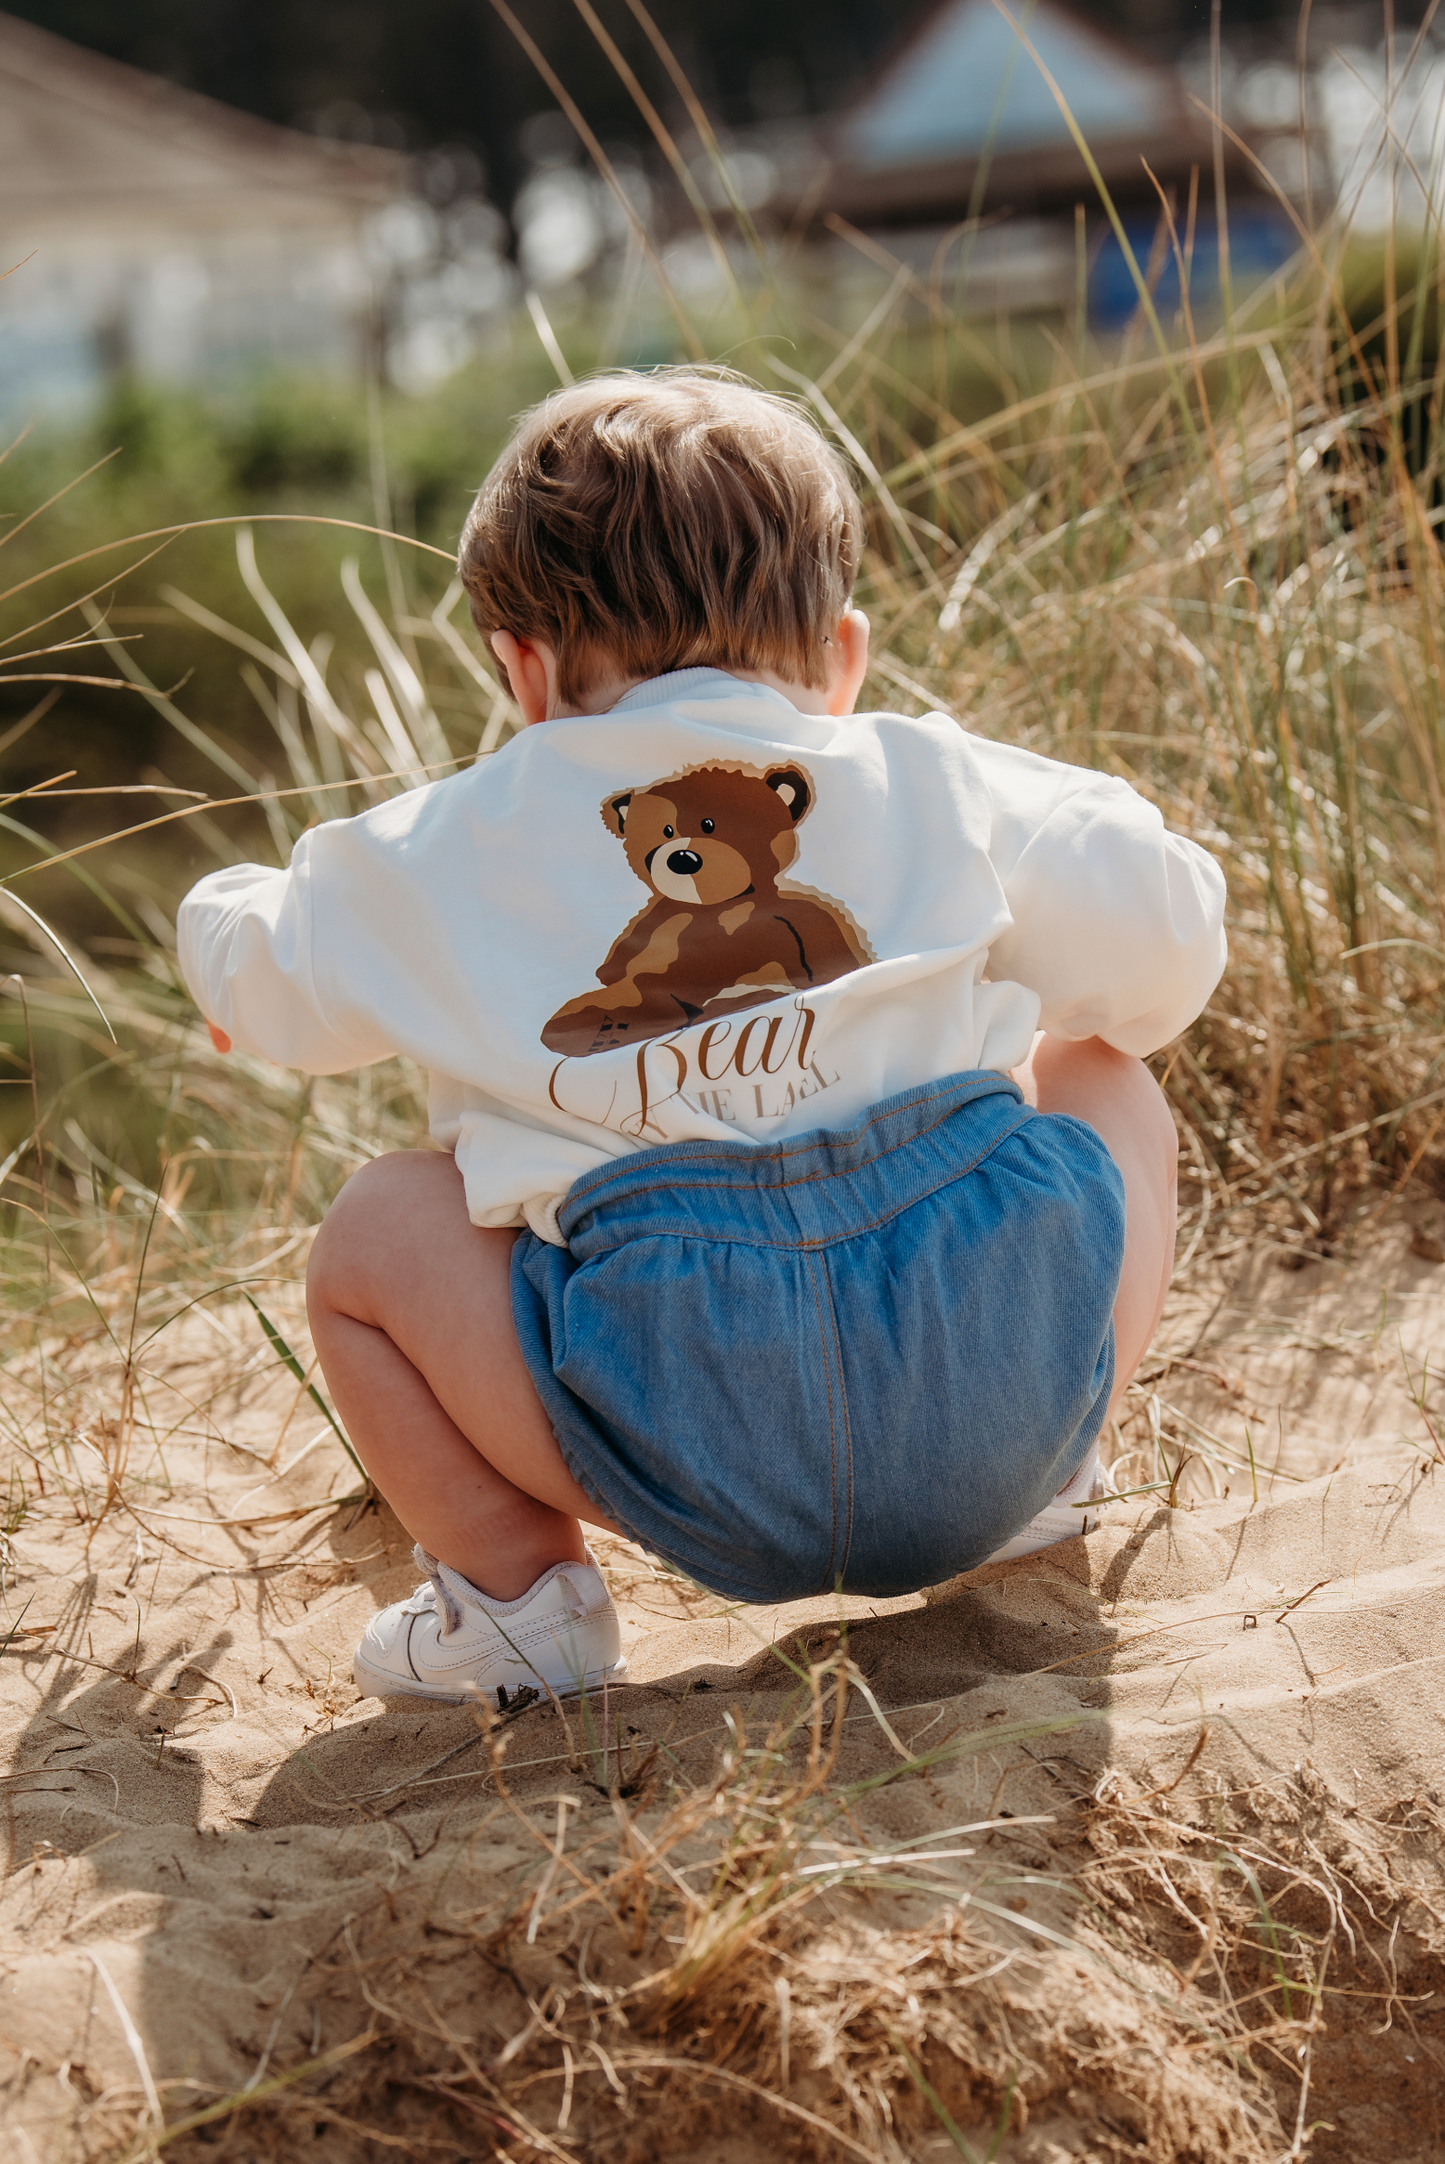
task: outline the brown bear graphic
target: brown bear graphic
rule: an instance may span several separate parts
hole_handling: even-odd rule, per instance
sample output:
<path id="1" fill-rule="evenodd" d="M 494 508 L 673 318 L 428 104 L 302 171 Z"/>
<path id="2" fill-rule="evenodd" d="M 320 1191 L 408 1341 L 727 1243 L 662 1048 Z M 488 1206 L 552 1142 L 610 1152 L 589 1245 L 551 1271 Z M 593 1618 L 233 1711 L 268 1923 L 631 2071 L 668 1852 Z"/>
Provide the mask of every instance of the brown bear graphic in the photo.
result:
<path id="1" fill-rule="evenodd" d="M 563 1056 L 585 1056 L 657 1037 L 696 1022 L 711 1021 L 834 980 L 873 960 L 866 943 L 837 902 L 777 883 L 798 852 L 796 828 L 813 803 L 813 784 L 797 766 L 779 766 L 761 774 L 708 765 L 609 798 L 601 810 L 609 829 L 622 839 L 629 864 L 653 896 L 617 939 L 597 973 L 601 986 L 565 1003 L 544 1027 L 541 1041 Z"/>

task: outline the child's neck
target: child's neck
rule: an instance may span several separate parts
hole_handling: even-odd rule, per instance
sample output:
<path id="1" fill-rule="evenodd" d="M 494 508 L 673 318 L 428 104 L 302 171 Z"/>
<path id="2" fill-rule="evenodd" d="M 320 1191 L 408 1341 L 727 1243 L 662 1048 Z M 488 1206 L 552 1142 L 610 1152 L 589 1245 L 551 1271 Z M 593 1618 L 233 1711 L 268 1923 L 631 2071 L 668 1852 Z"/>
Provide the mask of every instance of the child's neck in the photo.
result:
<path id="1" fill-rule="evenodd" d="M 500 630 L 491 633 L 490 646 L 506 673 L 513 696 L 528 726 L 549 719 L 604 714 L 647 677 L 625 672 L 603 660 L 581 703 L 564 702 L 558 695 L 559 667 L 557 652 L 547 641 Z M 839 717 L 852 713 L 866 674 L 868 654 L 868 621 L 859 610 L 847 609 L 824 644 L 825 685 L 811 686 L 767 669 L 730 668 L 723 673 L 776 690 L 800 712 Z"/>
<path id="2" fill-rule="evenodd" d="M 829 712 L 829 693 L 826 688 L 809 686 L 764 669 L 753 670 L 730 666 L 721 671 L 742 681 L 760 684 L 779 692 L 800 712 L 824 715 Z M 587 714 L 598 715 L 608 711 L 629 692 L 648 679 L 607 672 L 595 680 L 589 688 L 584 704 L 574 707 L 558 706 L 554 710 L 558 718 Z"/>

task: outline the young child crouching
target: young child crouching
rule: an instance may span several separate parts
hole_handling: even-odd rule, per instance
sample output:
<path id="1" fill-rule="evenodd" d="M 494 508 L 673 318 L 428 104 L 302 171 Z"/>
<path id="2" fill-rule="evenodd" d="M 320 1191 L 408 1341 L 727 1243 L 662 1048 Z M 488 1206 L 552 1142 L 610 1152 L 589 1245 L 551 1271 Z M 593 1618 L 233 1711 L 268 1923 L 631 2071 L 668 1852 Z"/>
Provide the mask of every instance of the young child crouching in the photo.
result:
<path id="1" fill-rule="evenodd" d="M 312 1331 L 329 1389 L 367 1470 L 414 1537 L 426 1583 L 369 1625 L 355 1659 L 361 1690 L 449 1698 L 537 1682 L 576 1690 L 620 1669 L 617 1619 L 578 1522 L 618 1529 L 726 1598 L 766 1603 L 833 1590 L 896 1595 L 1084 1529 L 1099 1483 L 1097 1436 L 1155 1329 L 1173 1259 L 1175 1128 L 1143 1061 L 1196 1017 L 1223 968 L 1221 873 L 1124 782 L 969 735 L 949 716 L 853 712 L 867 670 L 868 622 L 851 605 L 862 523 L 846 467 L 797 407 L 720 376 L 611 374 L 557 394 L 526 417 L 475 501 L 459 556 L 472 607 L 529 726 L 488 760 L 301 838 L 286 871 L 240 866 L 204 878 L 180 910 L 180 958 L 199 1007 L 236 1048 L 320 1075 L 405 1053 L 429 1070 L 432 1149 L 380 1157 L 350 1180 L 316 1236 L 307 1284 Z"/>

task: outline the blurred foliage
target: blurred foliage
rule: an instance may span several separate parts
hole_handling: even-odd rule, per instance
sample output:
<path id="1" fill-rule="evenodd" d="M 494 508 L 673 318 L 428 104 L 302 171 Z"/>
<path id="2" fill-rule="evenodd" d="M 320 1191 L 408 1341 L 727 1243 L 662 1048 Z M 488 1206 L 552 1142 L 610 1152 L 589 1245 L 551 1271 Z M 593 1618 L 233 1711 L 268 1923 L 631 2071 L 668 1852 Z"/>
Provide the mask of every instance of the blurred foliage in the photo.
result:
<path id="1" fill-rule="evenodd" d="M 16 529 L 4 548 L 5 589 L 3 636 L 40 621 L 62 598 L 89 589 L 137 665 L 248 770 L 276 754 L 271 722 L 238 672 L 236 650 L 179 613 L 167 597 L 170 588 L 264 642 L 272 635 L 237 571 L 236 525 L 254 519 L 258 561 L 307 641 L 330 640 L 337 670 L 372 659 L 338 581 L 341 564 L 355 555 L 365 589 L 390 610 L 426 616 L 450 582 L 449 564 L 471 501 L 520 411 L 554 388 L 558 379 L 529 319 L 521 314 L 490 353 L 465 367 L 428 398 L 279 376 L 215 398 L 152 384 L 123 382 L 90 427 L 23 438 L 0 466 L 0 530 Z M 864 448 L 927 447 L 944 414 L 979 420 L 1049 379 L 1057 340 L 1044 322 L 970 330 L 941 344 L 922 310 L 896 328 L 864 422 Z M 132 691 L 69 684 L 39 721 L 7 745 L 41 687 L 0 682 L 0 775 L 7 790 L 26 790 L 73 767 L 95 789 L 160 775 L 178 785 L 213 789 L 217 773 L 165 718 Z M 801 282 L 779 307 L 789 330 L 759 338 L 735 301 L 721 303 L 705 327 L 711 348 L 767 380 L 769 356 L 814 372 L 825 367 L 846 336 L 826 319 L 830 294 Z M 49 843 L 63 847 L 107 828 L 105 800 L 69 800 L 31 815 Z M 162 897 L 173 897 L 210 859 L 187 830 L 169 833 L 153 867 Z M 607 310 L 596 306 L 558 323 L 577 374 L 618 355 L 604 350 Z M 682 358 L 674 326 L 661 316 L 634 326 L 619 358 L 635 364 Z M 106 929 L 73 877 L 62 894 L 45 874 L 47 901 L 82 938 Z M 394 529 L 428 547 L 382 546 L 375 535 L 326 521 Z M 81 674 L 116 674 L 110 662 L 88 649 L 63 664 Z M 256 837 L 254 815 L 227 814 L 226 830 Z M 891 547 L 889 522 L 875 516 L 877 545 Z M 960 512 L 940 503 L 936 514 L 956 527 Z M 71 615 L 59 635 L 85 634 Z M 453 619 L 472 638 L 464 604 Z M 0 839 L 0 866 L 10 867 L 10 845 Z"/>
<path id="2" fill-rule="evenodd" d="M 0 467 L 0 530 L 17 529 L 3 551 L 6 589 L 5 636 L 39 623 L 63 599 L 89 588 L 138 665 L 245 764 L 271 727 L 237 670 L 238 654 L 166 603 L 168 586 L 262 640 L 271 634 L 236 569 L 236 522 L 255 518 L 258 558 L 269 581 L 283 590 L 306 639 L 330 637 L 341 665 L 360 652 L 356 617 L 340 590 L 338 571 L 348 555 L 358 557 L 363 583 L 380 601 L 428 612 L 449 583 L 449 564 L 437 556 L 397 545 L 388 565 L 374 536 L 321 523 L 329 519 L 397 529 L 451 555 L 470 501 L 519 410 L 553 386 L 556 377 L 528 327 L 528 342 L 464 371 L 429 401 L 369 400 L 365 388 L 274 378 L 222 400 L 134 382 L 121 385 L 90 428 L 23 439 Z M 131 783 L 155 769 L 177 784 L 211 789 L 218 777 L 172 727 L 134 692 L 74 685 L 0 756 L 6 790 L 26 789 L 73 766 L 91 787 Z M 100 827 L 110 812 L 73 800 L 36 818 L 49 840 L 65 845 Z M 40 685 L 0 687 L 0 744 L 34 706 Z M 77 673 L 115 675 L 90 649 L 63 661 Z M 61 913 L 81 931 L 95 928 L 93 910 L 74 896 Z M 174 877 L 184 884 L 194 852 L 176 841 Z M 71 615 L 44 637 L 86 635 Z"/>
<path id="3" fill-rule="evenodd" d="M 1143 321 L 1105 346 L 1062 318 L 980 324 L 952 315 L 941 293 L 873 265 L 868 292 L 795 282 L 782 297 L 749 287 L 696 316 L 706 349 L 807 400 L 856 457 L 869 539 L 860 597 L 876 625 L 870 705 L 943 706 L 983 732 L 1124 775 L 1231 862 L 1235 946 L 1227 987 L 1176 1054 L 1169 1084 L 1205 1187 L 1196 1229 L 1274 1192 L 1316 1233 L 1372 1173 L 1437 1176 L 1436 1093 L 1445 1064 L 1440 1002 L 1440 821 L 1445 757 L 1438 660 L 1440 269 L 1434 258 L 1347 247 L 1325 281 L 1309 267 L 1249 301 L 1201 355 L 1177 321 L 1162 355 Z M 461 602 L 436 626 L 462 517 L 516 413 L 557 381 L 536 330 L 522 314 L 502 344 L 425 400 L 274 380 L 222 401 L 126 386 L 85 438 L 25 440 L 5 461 L 0 776 L 10 792 L 76 771 L 76 786 L 204 789 L 207 811 L 26 876 L 19 891 L 123 989 L 130 1033 L 118 1058 L 44 943 L 0 896 L 10 955 L 46 1008 L 39 1066 L 93 1148 L 120 1167 L 155 1166 L 193 1029 L 168 950 L 175 899 L 197 875 L 228 856 L 282 862 L 302 825 L 374 802 L 388 769 L 466 758 L 499 741 L 506 716 Z M 0 867 L 6 872 L 148 817 L 175 799 L 95 795 L 0 805 Z M 608 344 L 610 311 L 584 308 L 554 324 L 568 366 L 677 352 L 658 310 Z M 22 1012 L 9 1001 L 0 1028 L 9 1061 L 0 1135 L 23 1142 L 31 1067 Z M 16 656 L 86 630 L 85 593 L 112 641 L 24 664 Z M 56 668 L 113 682 L 139 669 L 156 691 L 18 682 Z M 1280 1147 L 1304 1157 L 1303 1185 L 1254 1170 Z M 276 1084 L 276 1117 L 311 1123 L 305 1087 Z M 420 686 L 411 717 L 383 648 L 389 636 Z M 72 1137 L 67 1178 L 86 1182 L 90 1160 Z M 237 533 L 248 521 L 256 549 L 249 584 Z M 398 752 L 388 703 L 412 735 Z M 391 543 L 355 529 L 396 525 Z"/>
<path id="4" fill-rule="evenodd" d="M 1445 268 L 1438 245 L 1413 232 L 1389 250 L 1377 240 L 1347 250 L 1340 269 L 1340 287 L 1356 342 L 1354 352 L 1341 356 L 1341 393 L 1356 404 L 1367 405 L 1381 386 L 1393 397 L 1393 409 L 1374 433 L 1380 456 L 1387 456 L 1397 442 L 1413 475 L 1427 476 L 1433 504 L 1442 502 L 1438 452 L 1445 373 L 1445 301 Z"/>

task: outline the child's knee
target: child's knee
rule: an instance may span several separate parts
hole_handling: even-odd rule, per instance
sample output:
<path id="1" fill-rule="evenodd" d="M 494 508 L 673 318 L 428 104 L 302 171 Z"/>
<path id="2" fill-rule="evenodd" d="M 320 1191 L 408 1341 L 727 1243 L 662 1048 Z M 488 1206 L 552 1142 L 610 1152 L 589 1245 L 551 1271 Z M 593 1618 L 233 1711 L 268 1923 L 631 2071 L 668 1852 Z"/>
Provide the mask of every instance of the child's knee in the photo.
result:
<path id="1" fill-rule="evenodd" d="M 389 1263 L 402 1263 L 423 1219 L 462 1195 L 462 1179 L 451 1156 L 432 1151 L 392 1152 L 370 1161 L 349 1179 L 330 1207 L 313 1241 L 307 1269 L 306 1292 L 308 1311 L 315 1315 L 318 1309 L 350 1310 L 363 1286 L 370 1286 Z"/>
<path id="2" fill-rule="evenodd" d="M 1177 1188 L 1179 1138 L 1173 1114 L 1163 1088 L 1143 1061 L 1130 1057 L 1124 1063 L 1128 1071 L 1120 1090 L 1121 1108 L 1127 1118 L 1137 1156 L 1163 1206 L 1171 1207 Z"/>
<path id="3" fill-rule="evenodd" d="M 1173 1112 L 1162 1086 L 1141 1062 L 1148 1108 L 1150 1136 L 1158 1156 L 1167 1193 L 1171 1200 L 1177 1193 L 1179 1137 Z"/>
<path id="4" fill-rule="evenodd" d="M 1118 1051 L 1095 1038 L 1077 1049 L 1094 1066 L 1094 1087 L 1106 1090 L 1137 1126 L 1137 1131 L 1166 1166 L 1172 1168 L 1178 1156 L 1178 1138 L 1173 1115 L 1160 1084 L 1142 1059 Z"/>
<path id="5" fill-rule="evenodd" d="M 1138 1069 L 1140 1101 L 1149 1124 L 1148 1132 L 1169 1168 L 1176 1166 L 1179 1150 L 1179 1138 L 1174 1116 L 1162 1086 L 1142 1061 L 1132 1062 Z"/>

